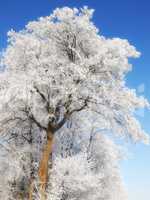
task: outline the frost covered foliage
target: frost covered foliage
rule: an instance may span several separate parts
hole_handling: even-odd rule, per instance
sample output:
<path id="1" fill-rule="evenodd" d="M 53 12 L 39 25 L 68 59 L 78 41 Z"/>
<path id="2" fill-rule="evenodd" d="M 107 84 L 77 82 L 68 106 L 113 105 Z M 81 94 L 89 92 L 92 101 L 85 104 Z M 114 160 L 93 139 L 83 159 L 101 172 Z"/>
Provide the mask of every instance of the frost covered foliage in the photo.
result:
<path id="1" fill-rule="evenodd" d="M 121 157 L 119 150 L 113 143 L 110 139 L 103 135 L 99 133 L 92 132 L 87 136 L 92 137 L 92 141 L 87 137 L 86 141 L 91 143 L 85 146 L 77 145 L 81 148 L 80 153 L 65 157 L 65 158 L 60 157 L 56 157 L 52 171 L 52 180 L 51 178 L 52 183 L 50 183 L 51 193 L 49 192 L 49 188 L 47 189 L 49 200 L 58 200 L 62 199 L 69 200 L 85 200 L 85 199 L 89 200 L 93 199 L 94 200 L 123 200 L 127 199 L 126 192 L 123 185 L 118 166 L 118 162 Z M 83 139 L 81 134 L 78 139 L 81 145 Z M 75 135 L 76 139 L 78 137 Z"/>
<path id="2" fill-rule="evenodd" d="M 21 152 L 29 152 L 23 148 L 30 145 L 30 162 L 31 166 L 29 171 L 30 177 L 29 179 L 33 179 L 36 174 L 38 163 L 40 159 L 43 145 L 46 142 L 49 130 L 58 139 L 54 147 L 54 167 L 52 171 L 57 172 L 54 182 L 51 183 L 52 191 L 57 194 L 56 189 L 60 183 L 57 184 L 58 176 L 62 180 L 60 193 L 64 195 L 67 189 L 67 197 L 61 197 L 61 200 L 67 199 L 71 200 L 84 199 L 90 199 L 117 200 L 113 195 L 119 195 L 120 180 L 118 171 L 114 164 L 117 159 L 114 150 L 110 151 L 112 144 L 102 136 L 96 138 L 92 148 L 88 153 L 88 158 L 85 151 L 88 142 L 87 135 L 90 131 L 95 121 L 94 130 L 100 130 L 100 134 L 110 132 L 122 137 L 128 137 L 136 141 L 148 142 L 148 137 L 141 127 L 134 115 L 136 110 L 140 108 L 144 108 L 149 106 L 148 102 L 142 97 L 137 97 L 136 91 L 128 88 L 125 82 L 125 76 L 132 68 L 127 58 L 137 58 L 140 54 L 133 46 L 129 44 L 127 40 L 123 40 L 118 38 L 108 39 L 101 35 L 91 20 L 92 20 L 93 11 L 85 7 L 81 9 L 73 9 L 65 7 L 60 9 L 56 9 L 50 16 L 41 18 L 37 21 L 29 22 L 24 29 L 19 32 L 13 30 L 8 33 L 8 46 L 5 51 L 1 54 L 0 65 L 4 72 L 0 74 L 0 133 L 1 139 L 7 145 L 13 146 Z M 73 144 L 69 133 L 72 128 L 76 130 Z M 99 188 L 100 193 L 94 192 L 96 188 Z M 74 174 L 78 171 L 79 176 L 75 177 Z M 56 199 L 51 196 L 51 192 L 49 192 L 51 200 Z M 78 165 L 78 170 L 73 168 Z M 84 135 L 81 142 L 81 135 Z M 94 140 L 89 137 L 89 141 Z M 119 200 L 124 198 L 118 197 Z"/>
<path id="3" fill-rule="evenodd" d="M 27 191 L 30 178 L 30 158 L 29 145 L 27 148 L 27 146 L 21 149 L 20 148 L 18 149 L 14 146 L 10 146 L 10 145 L 6 148 L 3 144 L 1 148 L 0 159 L 0 198 L 4 200 L 8 200 L 11 199 L 13 200 L 17 198 L 19 199 L 22 196 L 27 197 Z"/>

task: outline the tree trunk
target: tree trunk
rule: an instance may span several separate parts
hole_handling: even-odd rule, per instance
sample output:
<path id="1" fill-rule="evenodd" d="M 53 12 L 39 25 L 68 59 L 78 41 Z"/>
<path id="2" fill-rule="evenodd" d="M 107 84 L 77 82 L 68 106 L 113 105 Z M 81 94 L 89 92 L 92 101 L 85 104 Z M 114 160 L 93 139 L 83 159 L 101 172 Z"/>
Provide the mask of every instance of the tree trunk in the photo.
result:
<path id="1" fill-rule="evenodd" d="M 40 182 L 40 190 L 41 200 L 45 200 L 46 198 L 46 189 L 48 177 L 48 166 L 49 160 L 52 166 L 52 149 L 54 137 L 54 135 L 52 131 L 48 129 L 47 134 L 47 142 L 44 147 L 41 160 L 40 162 L 39 169 L 38 173 Z"/>

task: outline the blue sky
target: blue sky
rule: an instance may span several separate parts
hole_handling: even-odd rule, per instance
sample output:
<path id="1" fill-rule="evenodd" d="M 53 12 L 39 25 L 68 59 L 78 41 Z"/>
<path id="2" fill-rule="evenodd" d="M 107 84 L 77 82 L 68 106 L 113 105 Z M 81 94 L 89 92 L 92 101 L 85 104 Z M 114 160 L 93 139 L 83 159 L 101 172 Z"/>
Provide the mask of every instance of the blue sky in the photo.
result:
<path id="1" fill-rule="evenodd" d="M 26 23 L 39 17 L 48 15 L 54 8 L 63 6 L 80 7 L 87 4 L 90 7 L 95 9 L 94 22 L 100 29 L 102 34 L 108 37 L 116 37 L 125 38 L 135 45 L 142 54 L 141 58 L 133 61 L 132 62 L 134 66 L 133 71 L 128 75 L 127 80 L 128 85 L 137 89 L 142 83 L 144 86 L 144 91 L 139 91 L 139 94 L 144 94 L 150 101 L 150 80 L 149 76 L 150 72 L 150 6 L 150 0 L 126 0 L 124 1 L 118 0 L 52 0 L 8 0 L 0 0 L 0 49 L 5 48 L 7 39 L 6 34 L 11 28 L 18 30 L 22 29 Z M 122 173 L 129 192 L 129 200 L 149 200 L 150 196 L 150 147 L 139 144 L 134 145 L 132 144 L 128 144 L 129 150 L 131 150 L 133 155 L 131 156 L 130 160 L 122 162 Z M 150 125 L 149 121 L 150 117 L 150 112 L 145 111 L 144 116 L 139 116 L 141 122 L 144 128 L 150 133 Z"/>

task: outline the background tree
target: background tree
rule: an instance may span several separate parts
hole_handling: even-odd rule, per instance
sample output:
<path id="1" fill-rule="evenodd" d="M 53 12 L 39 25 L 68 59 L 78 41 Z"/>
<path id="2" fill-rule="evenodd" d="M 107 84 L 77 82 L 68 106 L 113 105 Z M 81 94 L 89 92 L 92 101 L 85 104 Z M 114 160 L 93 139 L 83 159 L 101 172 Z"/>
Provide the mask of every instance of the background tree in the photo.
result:
<path id="1" fill-rule="evenodd" d="M 50 16 L 28 23 L 24 30 L 19 32 L 11 31 L 8 34 L 8 46 L 1 59 L 1 66 L 5 69 L 0 78 L 0 126 L 1 138 L 17 149 L 24 149 L 28 144 L 31 148 L 26 164 L 23 168 L 28 168 L 29 172 L 30 187 L 29 198 L 32 199 L 33 185 L 38 173 L 40 184 L 40 191 L 41 199 L 45 199 L 45 192 L 47 185 L 48 175 L 48 160 L 50 163 L 49 169 L 52 165 L 52 146 L 54 142 L 54 136 L 59 133 L 59 137 L 63 136 L 61 142 L 67 143 L 63 128 L 71 129 L 73 123 L 76 127 L 80 133 L 88 133 L 93 123 L 90 118 L 94 119 L 94 129 L 100 130 L 100 133 L 114 133 L 120 136 L 132 138 L 135 142 L 140 140 L 147 142 L 149 139 L 134 116 L 136 109 L 149 106 L 148 102 L 142 97 L 137 97 L 135 90 L 131 90 L 126 86 L 125 79 L 127 72 L 131 70 L 131 64 L 128 63 L 128 58 L 133 57 L 137 57 L 140 55 L 133 46 L 129 44 L 127 40 L 123 40 L 118 38 L 107 39 L 99 34 L 99 30 L 95 27 L 91 20 L 93 11 L 85 7 L 81 9 L 71 9 L 66 7 L 61 9 L 56 9 Z M 69 147 L 64 150 L 67 157 L 66 159 L 70 159 L 72 146 L 74 143 L 74 138 Z M 64 153 L 61 153 L 62 162 L 67 163 L 64 159 Z M 81 148 L 72 150 L 75 153 L 79 152 Z M 82 162 L 86 165 L 85 160 L 78 156 Z M 91 154 L 96 156 L 96 148 Z M 73 157 L 71 162 L 75 162 L 77 157 Z M 94 138 L 89 138 L 90 144 Z"/>

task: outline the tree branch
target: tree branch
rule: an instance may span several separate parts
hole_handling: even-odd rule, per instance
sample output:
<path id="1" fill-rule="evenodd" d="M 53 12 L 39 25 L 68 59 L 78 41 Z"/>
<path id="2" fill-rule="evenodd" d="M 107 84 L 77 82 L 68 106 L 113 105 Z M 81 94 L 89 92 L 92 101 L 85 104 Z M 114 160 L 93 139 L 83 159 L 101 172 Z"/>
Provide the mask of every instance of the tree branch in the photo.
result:
<path id="1" fill-rule="evenodd" d="M 81 111 L 88 106 L 89 97 L 88 99 L 87 97 L 84 101 L 84 103 L 81 107 L 77 109 L 73 109 L 69 114 L 69 116 L 73 114 L 74 112 L 78 112 Z"/>
<path id="2" fill-rule="evenodd" d="M 22 112 L 25 112 L 28 118 L 34 122 L 39 128 L 46 130 L 47 128 L 41 125 L 40 122 L 38 122 L 31 111 L 31 108 L 30 108 L 26 106 L 25 109 L 22 109 Z"/>
<path id="3" fill-rule="evenodd" d="M 47 100 L 45 96 L 39 89 L 35 84 L 34 88 L 36 89 L 36 92 L 40 95 L 43 100 L 47 101 Z"/>

